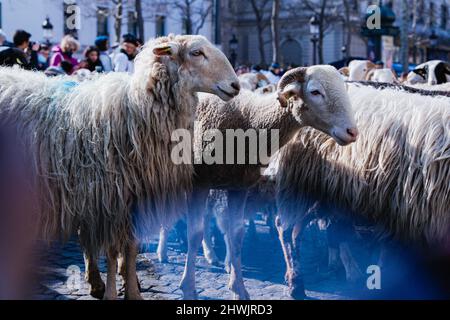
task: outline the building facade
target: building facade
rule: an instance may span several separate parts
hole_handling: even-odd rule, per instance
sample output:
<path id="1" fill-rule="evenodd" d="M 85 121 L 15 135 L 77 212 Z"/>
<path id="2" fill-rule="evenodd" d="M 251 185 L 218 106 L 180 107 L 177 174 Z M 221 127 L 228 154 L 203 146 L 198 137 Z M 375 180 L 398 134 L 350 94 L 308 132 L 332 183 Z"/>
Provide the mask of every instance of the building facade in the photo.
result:
<path id="1" fill-rule="evenodd" d="M 112 43 L 117 41 L 116 32 L 117 23 L 113 1 L 101 0 L 0 0 L 0 27 L 7 35 L 10 41 L 16 29 L 23 29 L 31 33 L 33 41 L 46 41 L 42 26 L 47 16 L 53 26 L 53 36 L 50 42 L 57 43 L 66 33 L 75 33 L 83 47 L 88 45 L 92 45 L 97 35 L 108 35 Z M 184 32 L 183 17 L 181 11 L 171 6 L 168 1 L 148 0 L 142 0 L 144 27 L 144 34 L 146 39 L 171 33 L 179 34 Z M 123 9 L 121 23 L 121 34 L 130 33 L 137 34 L 137 26 L 135 6 L 134 0 L 123 0 Z M 215 10 L 211 10 L 207 16 L 203 25 L 198 32 L 213 40 L 214 36 L 212 14 Z M 200 0 L 197 4 L 202 5 Z M 72 24 L 76 24 L 75 29 Z"/>
<path id="2" fill-rule="evenodd" d="M 329 0 L 328 3 L 331 21 L 328 25 L 323 43 L 323 51 L 324 63 L 330 63 L 349 57 L 357 57 L 366 58 L 370 56 L 371 39 L 363 34 L 363 28 L 367 23 L 368 7 L 374 5 L 388 7 L 394 14 L 393 27 L 400 29 L 403 19 L 403 13 L 402 0 L 385 1 L 377 0 Z M 432 59 L 450 60 L 450 33 L 449 12 L 450 0 L 407 0 L 408 18 L 406 22 L 408 26 L 410 43 L 409 50 L 411 63 L 418 63 Z M 310 32 L 310 20 L 315 13 L 311 10 L 305 10 L 300 0 L 282 0 L 280 18 L 280 43 L 281 59 L 280 63 L 284 64 L 309 65 L 313 63 L 313 47 L 312 36 Z M 259 36 L 255 14 L 250 1 L 222 0 L 222 13 L 226 31 L 222 33 L 222 43 L 230 55 L 231 51 L 228 43 L 234 35 L 238 41 L 237 50 L 237 63 L 260 63 L 262 60 L 259 48 Z M 265 25 L 263 35 L 265 63 L 272 63 L 272 54 L 270 20 L 271 8 L 270 1 L 259 0 L 254 2 L 260 4 L 269 2 L 263 14 Z M 400 36 L 396 35 L 392 47 L 394 61 L 400 61 Z M 309 0 L 319 8 L 323 0 Z M 348 5 L 347 12 L 344 3 Z"/>

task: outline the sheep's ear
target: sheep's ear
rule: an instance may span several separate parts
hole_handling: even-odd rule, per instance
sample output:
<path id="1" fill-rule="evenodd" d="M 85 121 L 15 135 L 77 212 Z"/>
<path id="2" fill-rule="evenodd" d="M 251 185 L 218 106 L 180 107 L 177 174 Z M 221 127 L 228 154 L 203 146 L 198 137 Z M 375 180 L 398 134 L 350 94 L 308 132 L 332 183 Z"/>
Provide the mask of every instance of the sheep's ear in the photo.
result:
<path id="1" fill-rule="evenodd" d="M 278 99 L 280 103 L 281 107 L 286 108 L 288 105 L 288 100 L 292 98 L 293 97 L 300 97 L 302 92 L 302 88 L 300 84 L 298 83 L 292 83 L 285 86 L 282 90 L 278 92 Z"/>
<path id="2" fill-rule="evenodd" d="M 367 70 L 375 69 L 376 67 L 376 66 L 373 62 L 369 61 L 367 63 Z"/>
<path id="3" fill-rule="evenodd" d="M 282 107 L 287 107 L 288 103 L 287 103 L 289 99 L 295 96 L 301 99 L 302 95 L 302 84 L 305 83 L 305 80 L 307 68 L 301 67 L 290 70 L 283 75 L 278 84 L 278 99 Z"/>
<path id="4" fill-rule="evenodd" d="M 174 45 L 169 43 L 165 43 L 157 46 L 153 49 L 153 54 L 157 56 L 172 56 L 176 53 L 176 49 Z"/>
<path id="5" fill-rule="evenodd" d="M 338 70 L 340 74 L 346 77 L 349 77 L 349 69 L 348 67 L 344 67 Z"/>
<path id="6" fill-rule="evenodd" d="M 367 74 L 365 78 L 366 81 L 372 81 L 373 79 L 373 77 L 375 73 L 375 69 L 371 69 Z"/>

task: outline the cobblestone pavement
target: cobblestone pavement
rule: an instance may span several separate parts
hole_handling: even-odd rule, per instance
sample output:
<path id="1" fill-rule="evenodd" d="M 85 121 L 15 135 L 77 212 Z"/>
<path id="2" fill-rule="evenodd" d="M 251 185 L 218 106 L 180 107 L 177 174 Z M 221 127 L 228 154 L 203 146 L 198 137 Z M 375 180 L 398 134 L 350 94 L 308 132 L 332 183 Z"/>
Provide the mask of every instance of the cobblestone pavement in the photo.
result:
<path id="1" fill-rule="evenodd" d="M 243 254 L 243 268 L 246 286 L 252 299 L 270 300 L 275 299 L 290 299 L 284 281 L 285 266 L 280 245 L 278 239 L 270 235 L 268 227 L 259 222 L 255 239 L 251 239 L 247 236 L 244 243 Z M 94 300 L 89 294 L 89 286 L 84 280 L 84 268 L 83 257 L 76 239 L 63 246 L 55 245 L 44 253 L 41 259 L 44 265 L 40 270 L 40 280 L 36 292 L 35 299 L 55 300 Z M 177 243 L 169 241 L 169 263 L 164 264 L 158 263 L 156 253 L 156 239 L 145 246 L 138 258 L 138 276 L 141 282 L 142 294 L 145 299 L 181 299 L 182 295 L 178 287 L 183 271 L 185 256 Z M 316 228 L 305 233 L 303 243 L 303 254 L 305 281 L 308 296 L 314 299 L 352 299 L 351 289 L 345 281 L 327 278 L 319 271 L 320 265 L 326 260 L 327 254 L 325 243 L 326 235 Z M 231 295 L 227 287 L 228 275 L 221 266 L 209 266 L 203 256 L 199 254 L 197 266 L 197 286 L 200 299 L 230 299 Z M 106 265 L 103 258 L 99 263 L 103 279 L 106 280 Z M 218 243 L 217 248 L 218 255 L 223 261 L 224 253 L 223 243 Z M 117 275 L 117 283 L 118 289 L 122 287 L 121 279 Z M 123 300 L 123 293 L 118 297 Z"/>

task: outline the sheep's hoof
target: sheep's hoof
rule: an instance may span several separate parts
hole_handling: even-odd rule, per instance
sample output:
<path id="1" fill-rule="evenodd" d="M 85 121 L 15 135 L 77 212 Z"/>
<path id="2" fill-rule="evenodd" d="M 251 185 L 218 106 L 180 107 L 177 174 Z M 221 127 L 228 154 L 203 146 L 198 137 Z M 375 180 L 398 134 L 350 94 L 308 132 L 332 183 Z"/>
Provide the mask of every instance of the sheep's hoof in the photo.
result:
<path id="1" fill-rule="evenodd" d="M 117 300 L 117 294 L 106 294 L 103 296 L 103 300 L 108 301 L 113 301 Z"/>
<path id="2" fill-rule="evenodd" d="M 289 288 L 289 294 L 293 299 L 298 300 L 304 300 L 308 297 L 307 296 L 305 293 L 304 287 L 302 286 L 297 286 Z"/>
<path id="3" fill-rule="evenodd" d="M 250 296 L 247 291 L 248 290 L 244 289 L 240 291 L 242 292 L 236 293 L 238 292 L 233 292 L 233 300 L 250 300 Z"/>
<path id="4" fill-rule="evenodd" d="M 198 300 L 198 293 L 194 290 L 195 291 L 191 291 L 187 292 L 183 291 L 183 300 Z"/>
<path id="5" fill-rule="evenodd" d="M 125 298 L 123 299 L 128 300 L 135 300 L 139 301 L 140 300 L 144 300 L 140 293 L 141 292 L 138 292 L 134 293 L 127 293 L 125 294 Z"/>
<path id="6" fill-rule="evenodd" d="M 99 284 L 95 286 L 91 286 L 90 295 L 95 298 L 100 300 L 104 298 L 105 294 L 105 284 L 102 282 L 99 283 Z"/>

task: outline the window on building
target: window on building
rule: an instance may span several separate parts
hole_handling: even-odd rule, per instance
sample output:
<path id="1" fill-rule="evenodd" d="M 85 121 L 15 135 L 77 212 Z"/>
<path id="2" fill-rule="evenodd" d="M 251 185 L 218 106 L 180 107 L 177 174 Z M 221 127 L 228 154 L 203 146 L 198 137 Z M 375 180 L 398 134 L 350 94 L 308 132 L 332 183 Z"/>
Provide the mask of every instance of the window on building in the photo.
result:
<path id="1" fill-rule="evenodd" d="M 129 11 L 128 14 L 128 33 L 130 33 L 134 35 L 137 35 L 137 27 L 138 29 L 137 22 L 137 17 L 135 12 L 133 11 Z"/>
<path id="2" fill-rule="evenodd" d="M 417 13 L 417 22 L 420 24 L 424 24 L 425 22 L 424 18 L 425 6 L 424 0 L 418 0 L 416 15 Z"/>
<path id="3" fill-rule="evenodd" d="M 447 29 L 448 19 L 448 6 L 446 4 L 442 4 L 441 9 L 441 16 L 440 27 L 443 29 Z"/>
<path id="4" fill-rule="evenodd" d="M 107 36 L 109 35 L 108 28 L 108 8 L 100 7 L 97 10 L 97 34 L 98 36 L 103 35 Z"/>
<path id="5" fill-rule="evenodd" d="M 166 17 L 164 16 L 158 16 L 156 17 L 156 21 L 155 32 L 157 37 L 160 36 L 165 36 L 166 34 Z"/>
<path id="6" fill-rule="evenodd" d="M 433 2 L 430 2 L 429 7 L 429 24 L 430 28 L 434 27 L 435 21 L 435 7 Z"/>

